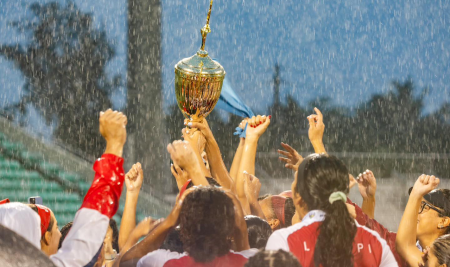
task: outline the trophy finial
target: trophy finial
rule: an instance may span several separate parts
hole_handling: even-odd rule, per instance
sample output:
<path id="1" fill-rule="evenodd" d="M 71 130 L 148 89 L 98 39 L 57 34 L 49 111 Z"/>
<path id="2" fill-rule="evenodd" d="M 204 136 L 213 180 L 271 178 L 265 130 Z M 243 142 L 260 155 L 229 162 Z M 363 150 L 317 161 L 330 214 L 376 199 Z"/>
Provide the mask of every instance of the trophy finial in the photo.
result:
<path id="1" fill-rule="evenodd" d="M 208 12 L 206 24 L 201 30 L 202 37 L 202 41 L 201 50 L 204 50 L 205 46 L 205 45 L 207 34 L 211 32 L 211 30 L 209 24 L 210 18 L 213 2 L 213 0 L 211 0 L 210 3 L 209 11 Z"/>

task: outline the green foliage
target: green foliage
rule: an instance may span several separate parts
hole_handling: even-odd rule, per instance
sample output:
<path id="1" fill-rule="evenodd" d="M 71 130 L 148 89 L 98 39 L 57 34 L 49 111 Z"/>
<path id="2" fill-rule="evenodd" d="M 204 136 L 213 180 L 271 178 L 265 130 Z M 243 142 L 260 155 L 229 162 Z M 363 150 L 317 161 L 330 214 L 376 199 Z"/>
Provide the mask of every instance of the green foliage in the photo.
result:
<path id="1" fill-rule="evenodd" d="M 75 149 L 80 150 L 89 155 L 98 156 L 101 152 L 103 141 L 98 133 L 98 115 L 101 110 L 111 107 L 110 95 L 120 84 L 121 80 L 120 76 L 109 79 L 105 72 L 105 66 L 114 56 L 114 49 L 107 39 L 105 31 L 94 29 L 91 14 L 83 13 L 72 3 L 62 6 L 55 2 L 45 4 L 34 3 L 30 7 L 32 16 L 16 22 L 10 23 L 19 31 L 27 33 L 29 37 L 26 47 L 18 45 L 0 45 L 0 54 L 15 63 L 25 77 L 24 93 L 20 101 L 10 107 L 14 111 L 20 111 L 23 115 L 29 109 L 30 105 L 36 108 L 49 124 L 56 121 L 57 127 L 54 133 L 55 138 Z"/>

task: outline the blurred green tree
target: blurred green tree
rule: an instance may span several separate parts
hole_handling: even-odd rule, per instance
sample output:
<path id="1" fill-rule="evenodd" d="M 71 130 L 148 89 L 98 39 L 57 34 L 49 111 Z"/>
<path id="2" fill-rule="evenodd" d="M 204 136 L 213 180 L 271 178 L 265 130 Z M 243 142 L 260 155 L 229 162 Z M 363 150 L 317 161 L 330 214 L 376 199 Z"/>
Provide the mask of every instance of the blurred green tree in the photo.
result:
<path id="1" fill-rule="evenodd" d="M 103 141 L 98 132 L 98 115 L 100 111 L 111 107 L 110 95 L 121 83 L 121 76 L 116 76 L 110 79 L 105 72 L 105 67 L 114 56 L 114 48 L 107 38 L 105 31 L 94 28 L 91 14 L 81 12 L 73 2 L 63 6 L 55 2 L 45 4 L 35 3 L 30 6 L 31 16 L 11 23 L 17 30 L 28 34 L 28 39 L 25 45 L 20 44 L 0 46 L 0 54 L 9 60 L 13 61 L 25 77 L 24 93 L 20 101 L 9 107 L 14 112 L 19 111 L 22 115 L 29 111 L 30 106 L 34 107 L 45 120 L 49 124 L 56 122 L 54 137 L 59 141 L 77 151 L 82 151 L 83 155 L 97 156 L 102 153 Z"/>

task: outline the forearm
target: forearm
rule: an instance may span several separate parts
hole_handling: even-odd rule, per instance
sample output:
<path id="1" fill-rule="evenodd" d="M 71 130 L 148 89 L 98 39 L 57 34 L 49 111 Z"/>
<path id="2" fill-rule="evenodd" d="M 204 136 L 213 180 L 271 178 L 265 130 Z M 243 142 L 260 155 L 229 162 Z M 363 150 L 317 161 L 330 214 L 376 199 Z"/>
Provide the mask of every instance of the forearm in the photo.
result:
<path id="1" fill-rule="evenodd" d="M 374 219 L 375 208 L 376 200 L 375 202 L 375 197 L 372 197 L 368 198 L 363 198 L 363 202 L 361 208 L 364 213 L 367 214 L 370 219 Z"/>
<path id="2" fill-rule="evenodd" d="M 226 168 L 222 158 L 218 144 L 215 140 L 212 140 L 207 143 L 206 147 L 206 151 L 208 156 L 208 160 L 210 165 L 211 173 L 214 178 L 218 180 L 219 184 L 223 187 L 235 193 L 236 193 L 234 183 L 229 174 Z"/>
<path id="3" fill-rule="evenodd" d="M 160 248 L 166 237 L 169 232 L 174 226 L 166 221 L 164 221 L 156 227 L 139 243 L 135 245 L 130 249 L 121 257 L 120 262 L 125 262 L 129 260 L 135 259 L 139 259 L 151 252 Z M 133 240 L 131 240 L 130 243 L 131 243 Z"/>
<path id="4" fill-rule="evenodd" d="M 256 200 L 249 200 L 250 210 L 251 210 L 251 214 L 257 216 L 262 219 L 266 220 L 265 216 L 259 203 L 256 198 Z"/>
<path id="5" fill-rule="evenodd" d="M 196 162 L 186 167 L 186 170 L 194 185 L 198 186 L 200 185 L 204 186 L 208 186 L 209 184 L 204 174 L 201 169 L 200 164 L 198 161 L 194 161 Z"/>
<path id="6" fill-rule="evenodd" d="M 252 139 L 247 139 L 243 151 L 242 158 L 238 172 L 236 182 L 236 190 L 238 199 L 240 200 L 244 211 L 248 215 L 250 212 L 250 207 L 245 194 L 244 185 L 244 171 L 250 174 L 255 175 L 255 160 L 258 140 Z"/>
<path id="7" fill-rule="evenodd" d="M 125 205 L 120 227 L 119 236 L 118 242 L 120 251 L 122 251 L 122 249 L 129 238 L 130 234 L 136 226 L 136 209 L 138 201 L 139 192 L 128 192 L 127 190 Z"/>
<path id="8" fill-rule="evenodd" d="M 323 143 L 322 140 L 311 140 L 311 143 L 314 149 L 315 153 L 319 154 L 323 153 L 327 153 L 326 151 Z"/>
<path id="9" fill-rule="evenodd" d="M 123 151 L 123 144 L 116 142 L 107 142 L 106 147 L 104 154 L 112 154 L 117 156 L 118 157 L 122 157 Z"/>
<path id="10" fill-rule="evenodd" d="M 422 261 L 422 257 L 421 253 L 417 247 L 416 247 L 417 225 L 418 212 L 420 207 L 422 197 L 416 196 L 413 194 L 411 194 L 407 204 L 397 232 L 396 243 L 397 250 L 402 257 L 412 266 L 417 263 Z"/>
<path id="11" fill-rule="evenodd" d="M 240 166 L 241 158 L 242 160 L 242 155 L 244 148 L 245 142 L 245 138 L 240 138 L 240 142 L 235 154 L 230 170 L 230 175 L 233 180 L 236 180 L 237 174 Z"/>

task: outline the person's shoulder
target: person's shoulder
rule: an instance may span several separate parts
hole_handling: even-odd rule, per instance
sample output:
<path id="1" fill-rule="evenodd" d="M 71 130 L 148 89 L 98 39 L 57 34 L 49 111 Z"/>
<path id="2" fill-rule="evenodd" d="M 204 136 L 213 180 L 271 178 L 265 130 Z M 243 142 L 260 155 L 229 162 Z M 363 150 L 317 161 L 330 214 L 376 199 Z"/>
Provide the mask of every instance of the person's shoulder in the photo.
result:
<path id="1" fill-rule="evenodd" d="M 159 249 L 149 253 L 140 259 L 137 265 L 137 267 L 162 267 L 167 261 L 175 259 L 179 259 L 187 255 L 186 253 L 182 253 L 174 252 L 167 250 L 163 249 Z"/>
<path id="2" fill-rule="evenodd" d="M 358 229 L 357 234 L 360 238 L 370 238 L 371 240 L 378 241 L 382 246 L 387 245 L 387 244 L 386 240 L 381 237 L 379 233 L 365 226 L 359 225 L 357 222 L 356 224 Z"/>
<path id="3" fill-rule="evenodd" d="M 231 252 L 231 253 L 236 255 L 240 255 L 248 259 L 249 258 L 253 256 L 257 253 L 258 253 L 259 250 L 255 248 L 252 248 L 250 249 L 238 252 L 232 251 Z"/>

